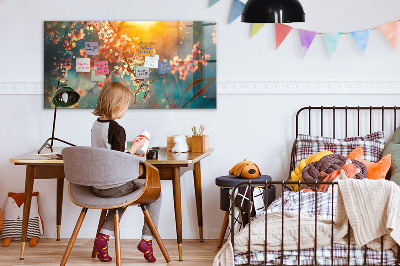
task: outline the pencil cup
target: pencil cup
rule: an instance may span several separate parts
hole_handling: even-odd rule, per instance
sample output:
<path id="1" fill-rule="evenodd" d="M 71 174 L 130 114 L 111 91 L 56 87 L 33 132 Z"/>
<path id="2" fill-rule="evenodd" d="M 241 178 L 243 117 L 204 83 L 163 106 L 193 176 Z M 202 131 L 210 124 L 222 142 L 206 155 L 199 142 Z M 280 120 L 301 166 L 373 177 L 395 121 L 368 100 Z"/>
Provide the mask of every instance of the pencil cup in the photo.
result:
<path id="1" fill-rule="evenodd" d="M 204 152 L 208 150 L 209 148 L 209 136 L 207 135 L 204 135 L 200 136 L 192 136 L 192 152 Z"/>

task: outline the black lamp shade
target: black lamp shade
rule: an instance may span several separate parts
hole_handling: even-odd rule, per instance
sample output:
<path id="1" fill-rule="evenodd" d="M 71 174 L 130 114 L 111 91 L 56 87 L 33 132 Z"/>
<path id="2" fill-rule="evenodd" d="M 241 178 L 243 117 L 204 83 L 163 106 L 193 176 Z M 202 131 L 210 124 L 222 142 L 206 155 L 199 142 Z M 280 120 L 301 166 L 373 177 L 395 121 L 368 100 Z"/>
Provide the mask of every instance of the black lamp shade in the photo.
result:
<path id="1" fill-rule="evenodd" d="M 55 106 L 60 107 L 68 107 L 78 102 L 80 98 L 80 95 L 73 89 L 63 84 L 61 84 L 56 91 L 52 101 Z"/>
<path id="2" fill-rule="evenodd" d="M 75 146 L 75 145 L 64 140 L 54 137 L 55 130 L 56 120 L 57 107 L 68 107 L 78 102 L 80 98 L 80 96 L 75 90 L 68 86 L 66 84 L 64 80 L 59 80 L 57 89 L 53 97 L 52 101 L 55 106 L 54 111 L 53 125 L 52 132 L 52 136 L 46 140 L 42 147 L 38 150 L 38 154 L 40 154 L 42 150 L 46 147 L 50 148 L 51 152 L 53 152 L 53 141 L 56 140 L 63 143 L 67 144 L 71 146 Z"/>
<path id="3" fill-rule="evenodd" d="M 305 16 L 303 8 L 301 4 L 298 0 L 249 0 L 245 5 L 243 10 L 242 17 L 242 22 L 253 23 L 280 23 L 301 22 L 305 22 Z"/>

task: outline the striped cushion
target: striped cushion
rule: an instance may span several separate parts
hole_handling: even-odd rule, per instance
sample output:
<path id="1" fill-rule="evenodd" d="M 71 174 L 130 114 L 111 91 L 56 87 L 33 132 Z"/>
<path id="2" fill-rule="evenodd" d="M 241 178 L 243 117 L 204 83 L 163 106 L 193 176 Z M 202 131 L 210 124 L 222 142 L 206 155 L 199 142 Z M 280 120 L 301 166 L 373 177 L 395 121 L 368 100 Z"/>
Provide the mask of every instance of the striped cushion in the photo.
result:
<path id="1" fill-rule="evenodd" d="M 361 146 L 364 152 L 364 159 L 371 162 L 377 162 L 380 160 L 384 147 L 384 135 L 383 131 L 379 131 L 370 134 L 363 137 L 354 137 L 342 139 L 335 139 L 327 137 L 314 136 L 299 134 L 296 140 L 296 155 L 295 160 L 296 166 L 303 159 L 316 153 L 324 150 L 328 150 L 334 153 L 343 155 L 347 157 L 350 152 L 358 146 Z"/>
<path id="2" fill-rule="evenodd" d="M 6 238 L 10 238 L 13 240 L 21 240 L 22 224 L 22 218 L 17 218 L 19 219 L 11 220 L 4 220 L 3 227 L 1 233 L 3 239 Z M 28 226 L 27 239 L 30 239 L 34 237 L 40 238 L 40 237 L 39 217 L 33 217 L 29 219 Z"/>

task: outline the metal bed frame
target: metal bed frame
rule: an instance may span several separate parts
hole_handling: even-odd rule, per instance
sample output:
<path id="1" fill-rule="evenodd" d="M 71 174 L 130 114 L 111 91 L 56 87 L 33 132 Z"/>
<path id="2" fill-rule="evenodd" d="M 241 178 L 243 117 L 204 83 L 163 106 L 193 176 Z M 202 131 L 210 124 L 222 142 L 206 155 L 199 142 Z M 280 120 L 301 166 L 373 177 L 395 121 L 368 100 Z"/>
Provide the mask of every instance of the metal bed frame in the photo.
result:
<path id="1" fill-rule="evenodd" d="M 372 133 L 373 115 L 377 112 L 381 111 L 381 130 L 385 131 L 385 114 L 388 111 L 393 112 L 393 130 L 396 130 L 397 120 L 397 112 L 400 108 L 396 107 L 371 107 L 373 106 L 365 107 L 347 107 L 338 107 L 334 106 L 330 107 L 310 107 L 302 107 L 296 114 L 296 139 L 299 134 L 299 128 L 300 114 L 304 111 L 308 111 L 308 134 L 311 135 L 312 127 L 312 115 L 311 114 L 313 110 L 319 111 L 320 119 L 320 136 L 324 136 L 324 115 L 326 118 L 326 110 L 330 110 L 332 120 L 333 138 L 336 138 L 336 123 L 338 119 L 336 119 L 337 112 L 344 112 L 344 120 L 341 121 L 344 126 L 345 132 L 345 137 L 348 137 L 349 113 L 356 112 L 357 118 L 357 136 L 360 136 L 360 113 L 369 112 L 369 132 Z M 314 191 L 317 192 L 318 185 L 328 184 L 332 185 L 332 189 L 338 184 L 336 181 L 328 182 L 323 182 L 317 181 L 313 182 L 295 181 L 253 181 L 251 180 L 243 182 L 235 186 L 231 195 L 235 195 L 236 190 L 240 187 L 247 186 L 263 188 L 265 192 L 266 198 L 268 198 L 268 187 L 272 185 L 281 186 L 282 190 L 282 195 L 287 190 L 291 190 L 289 185 L 294 184 L 299 185 L 303 184 L 310 185 L 314 185 Z M 258 265 L 272 265 L 267 263 L 267 234 L 268 230 L 267 207 L 267 201 L 265 201 L 265 238 L 264 261 Z M 231 207 L 231 224 L 230 241 L 234 249 L 234 219 L 235 215 L 234 200 L 232 196 Z M 315 215 L 315 231 L 313 264 L 306 265 L 318 265 L 316 252 L 317 244 L 317 215 Z M 334 193 L 332 193 L 332 222 L 331 253 L 332 266 L 334 262 L 333 237 L 333 230 L 334 218 L 333 214 L 334 208 Z M 247 265 L 251 265 L 251 251 L 250 247 L 251 239 L 251 220 L 250 218 L 248 223 L 249 231 L 249 241 L 247 247 Z M 282 231 L 280 257 L 280 265 L 283 265 L 284 237 L 284 219 L 282 215 Z M 295 151 L 296 140 L 293 145 L 291 156 L 289 177 L 291 171 L 296 168 L 295 161 L 296 156 Z M 350 265 L 350 226 L 349 224 L 347 238 L 347 265 Z M 301 239 L 299 230 L 298 236 L 297 265 L 305 265 L 300 263 L 300 256 L 301 252 L 300 245 Z M 384 265 L 383 256 L 383 235 L 381 238 L 381 248 L 380 265 Z M 400 265 L 400 246 L 397 245 L 398 251 L 395 265 Z M 366 246 L 363 246 L 364 252 L 364 261 L 363 265 L 367 265 L 367 261 Z M 317 213 L 317 201 L 318 203 L 317 193 L 315 193 L 315 213 Z M 300 228 L 300 203 L 298 212 L 299 216 L 298 225 Z M 284 212 L 284 197 L 282 197 L 282 212 Z M 299 189 L 299 202 L 301 202 L 301 193 Z M 252 198 L 252 191 L 250 188 L 250 198 Z"/>

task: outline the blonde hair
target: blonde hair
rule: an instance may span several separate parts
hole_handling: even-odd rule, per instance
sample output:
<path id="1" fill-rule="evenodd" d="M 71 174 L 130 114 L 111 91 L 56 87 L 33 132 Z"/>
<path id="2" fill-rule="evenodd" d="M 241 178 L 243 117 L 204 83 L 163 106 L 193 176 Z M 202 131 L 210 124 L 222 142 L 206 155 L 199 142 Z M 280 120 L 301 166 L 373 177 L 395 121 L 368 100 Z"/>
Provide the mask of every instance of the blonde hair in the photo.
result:
<path id="1" fill-rule="evenodd" d="M 119 114 L 123 109 L 127 105 L 131 102 L 133 95 L 132 91 L 125 85 L 118 82 L 106 82 L 103 86 L 99 95 L 96 108 L 93 112 L 94 115 L 106 117 L 108 119 L 113 120 L 117 119 Z"/>

